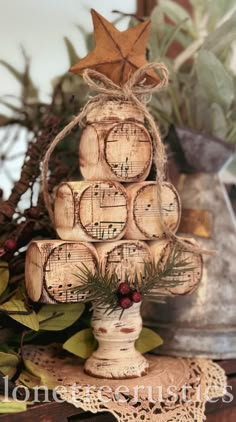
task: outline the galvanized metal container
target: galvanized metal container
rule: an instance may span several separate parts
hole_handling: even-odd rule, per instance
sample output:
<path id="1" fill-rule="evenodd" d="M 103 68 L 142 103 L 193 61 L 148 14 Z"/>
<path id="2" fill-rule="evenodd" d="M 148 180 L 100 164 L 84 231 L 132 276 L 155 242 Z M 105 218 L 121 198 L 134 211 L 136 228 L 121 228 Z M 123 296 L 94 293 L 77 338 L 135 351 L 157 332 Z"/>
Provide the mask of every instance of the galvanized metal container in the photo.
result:
<path id="1" fill-rule="evenodd" d="M 203 236 L 194 236 L 203 248 L 216 250 L 216 256 L 204 255 L 204 264 L 205 268 L 203 278 L 198 288 L 192 295 L 167 299 L 166 304 L 149 302 L 143 305 L 144 324 L 156 330 L 164 340 L 164 345 L 156 350 L 156 353 L 178 356 L 192 356 L 207 357 L 217 359 L 228 358 L 236 358 L 236 220 L 226 190 L 217 173 L 206 173 L 207 169 L 197 174 L 196 170 L 191 174 L 181 174 L 178 180 L 177 186 L 184 210 L 196 210 L 196 218 L 204 214 L 209 216 L 208 221 L 198 221 L 202 226 L 206 225 Z M 195 220 L 186 225 L 187 232 L 191 226 L 194 232 L 199 234 Z M 232 153 L 228 148 L 228 154 L 222 154 L 219 158 L 223 164 Z M 200 152 L 195 158 L 203 163 Z M 214 148 L 213 157 L 217 159 L 217 152 Z M 208 167 L 214 167 L 211 162 Z"/>

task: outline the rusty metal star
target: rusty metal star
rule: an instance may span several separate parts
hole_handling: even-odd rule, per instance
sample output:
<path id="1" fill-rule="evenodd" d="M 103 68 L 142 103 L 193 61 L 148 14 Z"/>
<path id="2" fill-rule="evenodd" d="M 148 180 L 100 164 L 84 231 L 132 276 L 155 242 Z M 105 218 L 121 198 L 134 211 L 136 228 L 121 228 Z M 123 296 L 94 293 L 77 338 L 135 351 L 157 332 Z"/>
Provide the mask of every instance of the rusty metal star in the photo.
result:
<path id="1" fill-rule="evenodd" d="M 93 20 L 94 29 L 95 47 L 85 58 L 81 59 L 78 63 L 71 67 L 70 71 L 76 74 L 82 74 L 86 68 L 93 69 L 105 75 L 118 85 L 123 85 L 135 71 L 147 63 L 145 55 L 146 47 L 150 31 L 150 22 L 146 21 L 128 29 L 122 32 L 117 29 L 101 15 L 92 9 L 91 12 Z M 153 70 L 149 70 L 146 75 L 145 83 L 151 84 L 159 82 L 160 78 Z"/>

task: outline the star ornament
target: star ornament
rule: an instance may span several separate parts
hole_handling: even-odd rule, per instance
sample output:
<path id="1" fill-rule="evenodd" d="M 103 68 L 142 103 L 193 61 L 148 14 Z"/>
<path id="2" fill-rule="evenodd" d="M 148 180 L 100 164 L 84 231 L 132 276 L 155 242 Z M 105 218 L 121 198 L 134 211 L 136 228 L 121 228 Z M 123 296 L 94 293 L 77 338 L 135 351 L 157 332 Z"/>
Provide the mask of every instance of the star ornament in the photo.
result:
<path id="1" fill-rule="evenodd" d="M 92 9 L 91 12 L 93 20 L 94 29 L 95 47 L 86 57 L 82 59 L 69 70 L 76 74 L 83 74 L 84 70 L 88 68 L 95 70 L 105 75 L 118 85 L 122 86 L 137 69 L 148 63 L 145 57 L 145 52 L 150 30 L 150 22 L 147 21 L 121 32 L 117 29 L 101 15 Z M 146 74 L 145 84 L 151 84 L 157 83 L 161 80 L 153 70 L 149 70 Z"/>

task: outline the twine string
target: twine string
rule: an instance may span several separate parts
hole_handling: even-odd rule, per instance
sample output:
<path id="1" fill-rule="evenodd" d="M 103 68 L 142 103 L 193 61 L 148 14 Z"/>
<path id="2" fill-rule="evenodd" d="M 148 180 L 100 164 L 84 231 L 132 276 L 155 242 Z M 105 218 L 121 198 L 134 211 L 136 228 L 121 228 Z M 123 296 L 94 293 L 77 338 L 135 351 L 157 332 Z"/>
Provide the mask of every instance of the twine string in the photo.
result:
<path id="1" fill-rule="evenodd" d="M 158 178 L 160 185 L 164 177 L 164 170 L 166 159 L 165 150 L 160 137 L 159 132 L 151 115 L 148 111 L 145 105 L 145 96 L 157 91 L 167 85 L 168 81 L 168 71 L 164 64 L 160 63 L 149 63 L 137 70 L 122 87 L 117 85 L 106 76 L 92 69 L 86 69 L 83 74 L 83 78 L 90 88 L 99 93 L 96 96 L 91 98 L 86 104 L 81 112 L 66 126 L 58 134 L 51 143 L 45 154 L 42 165 L 42 185 L 45 204 L 52 223 L 54 223 L 54 218 L 48 186 L 48 182 L 47 178 L 49 162 L 52 154 L 59 142 L 67 136 L 73 129 L 76 125 L 84 126 L 84 120 L 89 112 L 95 108 L 102 106 L 107 100 L 120 101 L 132 101 L 144 115 L 150 127 L 150 131 L 153 139 L 154 151 L 154 158 L 156 169 L 158 169 Z M 152 85 L 144 85 L 143 83 L 146 73 L 149 69 L 162 71 L 162 77 L 159 82 Z"/>
<path id="2" fill-rule="evenodd" d="M 59 142 L 67 136 L 73 129 L 77 125 L 84 127 L 86 123 L 85 119 L 89 112 L 95 108 L 100 107 L 109 100 L 116 101 L 131 101 L 143 114 L 149 128 L 153 143 L 154 155 L 154 162 L 156 169 L 157 195 L 157 202 L 159 210 L 160 221 L 164 233 L 168 239 L 179 243 L 186 250 L 197 253 L 206 252 L 193 245 L 188 245 L 174 234 L 165 224 L 162 211 L 161 188 L 165 175 L 165 165 L 167 160 L 166 155 L 165 148 L 161 140 L 159 131 L 152 116 L 149 112 L 146 106 L 147 101 L 151 94 L 158 91 L 167 86 L 169 73 L 166 67 L 163 63 L 148 63 L 134 72 L 126 83 L 122 87 L 116 84 L 103 74 L 92 69 L 86 69 L 83 74 L 83 78 L 89 87 L 99 93 L 94 97 L 90 98 L 80 113 L 66 126 L 63 129 L 53 140 L 46 152 L 44 158 L 42 165 L 42 185 L 45 204 L 52 223 L 54 223 L 54 216 L 48 186 L 48 178 L 47 180 L 49 162 L 52 154 Z M 155 70 L 161 73 L 160 81 L 150 85 L 144 85 L 146 74 L 150 70 Z"/>

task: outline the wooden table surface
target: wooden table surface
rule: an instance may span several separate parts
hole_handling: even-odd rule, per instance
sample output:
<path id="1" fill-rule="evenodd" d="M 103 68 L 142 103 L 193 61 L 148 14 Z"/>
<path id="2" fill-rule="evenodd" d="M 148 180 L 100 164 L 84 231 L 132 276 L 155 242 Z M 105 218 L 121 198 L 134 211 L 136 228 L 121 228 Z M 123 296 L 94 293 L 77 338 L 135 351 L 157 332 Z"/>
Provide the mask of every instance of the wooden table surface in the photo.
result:
<path id="1" fill-rule="evenodd" d="M 29 407 L 28 411 L 20 413 L 4 415 L 0 415 L 0 422 L 17 422 L 22 421 L 27 422 L 31 422 L 35 420 L 35 422 L 115 422 L 116 420 L 113 416 L 107 413 L 93 414 L 89 412 L 85 412 L 67 403 L 61 403 L 52 402 L 50 403 L 43 403 L 35 406 Z M 228 383 L 232 388 L 232 390 L 227 390 L 235 397 L 231 403 L 224 403 L 221 398 L 215 403 L 207 403 L 206 410 L 207 417 L 206 422 L 236 422 L 236 360 L 225 360 L 216 362 L 225 369 L 228 379 Z"/>

